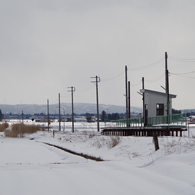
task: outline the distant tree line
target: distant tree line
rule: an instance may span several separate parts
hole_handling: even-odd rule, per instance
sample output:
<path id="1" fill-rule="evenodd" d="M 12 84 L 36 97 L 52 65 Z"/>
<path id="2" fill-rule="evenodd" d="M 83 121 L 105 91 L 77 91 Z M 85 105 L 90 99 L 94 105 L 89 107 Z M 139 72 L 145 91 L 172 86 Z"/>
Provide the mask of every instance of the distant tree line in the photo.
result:
<path id="1" fill-rule="evenodd" d="M 2 121 L 3 117 L 3 115 L 1 109 L 0 110 L 0 121 Z"/>
<path id="2" fill-rule="evenodd" d="M 101 114 L 100 115 L 100 120 L 103 122 L 107 122 L 122 119 L 124 119 L 126 115 L 124 114 L 126 113 L 105 113 L 107 112 L 103 110 Z M 84 113 L 78 114 L 74 113 L 74 116 L 77 117 L 82 117 L 84 116 L 87 120 L 87 122 L 95 122 L 96 120 L 97 114 L 95 113 Z M 1 109 L 0 110 L 0 122 L 3 118 L 8 119 L 20 119 L 22 118 L 22 114 L 16 114 L 10 113 L 3 115 Z M 30 114 L 23 114 L 23 119 L 41 118 L 47 118 L 47 114 L 42 112 L 40 113 L 35 113 L 34 115 Z M 50 119 L 58 119 L 59 115 L 58 113 L 52 114 L 51 112 L 50 115 Z M 172 114 L 181 114 L 181 110 L 172 109 Z M 65 117 L 71 120 L 71 114 L 67 114 L 69 113 L 65 114 Z M 188 116 L 193 115 L 195 115 L 195 112 L 190 112 L 185 114 Z M 131 114 L 135 116 L 133 117 L 138 117 L 138 114 L 140 113 L 133 113 Z M 64 117 L 63 113 L 61 113 L 61 117 L 63 118 Z"/>
<path id="3" fill-rule="evenodd" d="M 102 111 L 101 117 L 101 121 L 104 122 L 112 121 L 113 120 L 117 120 L 121 119 L 125 117 L 125 114 L 123 113 L 110 113 L 108 114 L 104 111 Z"/>
<path id="4" fill-rule="evenodd" d="M 188 117 L 191 116 L 195 116 L 195 112 L 190 112 L 186 113 L 187 118 Z"/>
<path id="5" fill-rule="evenodd" d="M 181 114 L 181 110 L 172 109 L 172 114 Z"/>
<path id="6" fill-rule="evenodd" d="M 47 113 L 42 112 L 33 114 L 20 113 L 16 114 L 9 112 L 11 113 L 2 114 L 1 109 L 0 110 L 0 120 L 5 119 L 31 119 L 47 118 Z M 104 111 L 103 110 L 99 117 L 102 122 L 105 122 L 112 121 L 125 118 L 125 113 L 107 113 Z M 74 113 L 74 116 L 77 117 L 85 117 L 87 120 L 87 122 L 95 122 L 97 117 L 97 114 L 95 113 L 84 113 L 78 114 Z M 58 119 L 59 117 L 59 113 L 49 113 L 50 120 L 51 119 Z M 73 114 L 67 114 L 69 113 L 65 114 L 65 118 L 70 120 L 67 121 L 71 121 L 71 115 Z M 61 114 L 61 118 L 64 118 L 64 114 L 62 112 Z"/>

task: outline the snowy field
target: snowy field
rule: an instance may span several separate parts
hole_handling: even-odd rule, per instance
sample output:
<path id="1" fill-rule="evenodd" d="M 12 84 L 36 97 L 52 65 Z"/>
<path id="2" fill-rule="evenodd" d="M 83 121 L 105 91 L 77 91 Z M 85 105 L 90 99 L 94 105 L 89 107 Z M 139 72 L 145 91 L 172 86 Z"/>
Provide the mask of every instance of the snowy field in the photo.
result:
<path id="1" fill-rule="evenodd" d="M 71 123 L 66 124 L 65 132 L 57 132 L 57 122 L 52 128 L 56 130 L 54 138 L 52 132 L 45 131 L 36 133 L 32 135 L 26 135 L 25 138 L 6 138 L 1 133 L 0 142 L 0 191 L 2 195 L 60 195 L 64 194 L 75 195 L 119 195 L 124 195 L 128 194 L 135 195 L 195 195 L 195 138 L 192 137 L 195 135 L 195 127 L 190 127 L 190 133 L 186 132 L 185 137 L 159 137 L 160 150 L 155 151 L 153 142 L 151 137 L 136 137 L 132 136 L 126 137 L 120 137 L 117 145 L 113 147 L 112 137 L 103 136 L 96 133 L 96 127 L 95 123 L 91 124 L 83 123 L 75 123 L 76 132 L 71 134 Z M 99 162 L 86 159 L 82 157 L 65 152 L 52 146 L 44 144 L 49 143 L 55 145 L 74 151 L 102 158 L 105 161 Z M 106 125 L 102 122 L 101 126 Z"/>

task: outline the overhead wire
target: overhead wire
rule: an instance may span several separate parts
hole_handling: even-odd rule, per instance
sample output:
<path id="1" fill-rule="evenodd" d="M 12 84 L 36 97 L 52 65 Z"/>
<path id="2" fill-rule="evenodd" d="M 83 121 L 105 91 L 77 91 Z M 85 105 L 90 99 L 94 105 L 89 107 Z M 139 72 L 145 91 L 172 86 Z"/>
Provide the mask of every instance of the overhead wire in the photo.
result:
<path id="1" fill-rule="evenodd" d="M 195 62 L 195 59 L 193 59 L 181 58 L 169 56 L 170 61 L 171 60 L 185 62 Z"/>
<path id="2" fill-rule="evenodd" d="M 169 59 L 175 61 L 177 61 L 187 63 L 195 63 L 195 58 L 190 58 L 192 59 L 188 58 L 181 58 L 170 56 L 169 55 Z M 172 75 L 183 77 L 191 79 L 195 79 L 195 77 L 189 76 L 185 76 L 189 74 L 195 73 L 194 69 L 193 71 L 186 72 L 180 73 L 169 73 Z"/>
<path id="3" fill-rule="evenodd" d="M 157 65 L 163 61 L 164 61 L 164 58 L 162 58 L 154 62 L 144 66 L 132 68 L 128 68 L 128 71 L 134 71 L 141 70 L 152 67 L 153 66 Z M 113 80 L 117 78 L 123 74 L 124 74 L 124 71 L 122 71 L 122 72 L 114 76 L 107 79 L 106 79 L 100 80 L 104 82 L 105 82 Z M 156 82 L 164 77 L 165 76 L 161 75 L 155 79 L 151 80 L 147 80 L 147 82 L 154 83 L 152 82 Z M 141 81 L 135 84 L 132 84 L 130 83 L 131 86 L 137 86 L 142 83 L 141 82 Z"/>
<path id="4" fill-rule="evenodd" d="M 139 67 L 135 68 L 129 68 L 128 71 L 132 71 L 141 70 L 148 68 L 149 68 L 158 64 L 164 60 L 164 58 L 161 59 L 157 61 L 144 66 Z M 101 79 L 101 82 L 105 82 L 113 80 L 119 77 L 124 74 L 124 71 L 123 71 L 118 74 L 106 79 Z M 77 88 L 77 92 L 83 92 L 88 91 L 95 86 L 93 86 L 93 85 L 89 87 L 88 88 L 79 90 Z M 159 79 L 159 77 L 155 79 L 150 81 L 149 79 L 148 82 L 155 82 L 161 79 L 161 75 Z M 132 86 L 136 86 L 140 84 L 142 82 L 140 81 L 139 83 L 133 84 L 129 84 Z"/>
<path id="5" fill-rule="evenodd" d="M 91 85 L 91 86 L 85 89 L 80 89 L 82 90 L 77 89 L 77 92 L 83 92 L 88 91 L 93 88 L 94 88 L 94 85 Z"/>
<path id="6" fill-rule="evenodd" d="M 160 80 L 166 76 L 163 74 L 160 75 L 160 76 L 156 78 L 151 80 L 147 79 L 143 79 L 146 81 L 144 82 L 152 83 L 156 82 Z M 140 82 L 136 84 L 132 84 L 130 83 L 131 86 L 136 86 L 140 84 L 141 84 L 142 81 L 140 79 Z"/>
<path id="7" fill-rule="evenodd" d="M 123 74 L 124 74 L 124 71 L 123 71 L 118 74 L 107 79 L 101 79 L 102 82 L 105 82 L 113 80 L 119 77 Z"/>
<path id="8" fill-rule="evenodd" d="M 64 99 L 71 96 L 69 95 L 71 94 L 69 94 L 65 96 L 60 94 L 60 98 L 64 98 Z"/>
<path id="9" fill-rule="evenodd" d="M 194 73 L 195 71 L 189 71 L 191 72 L 181 73 L 171 73 L 177 75 L 182 75 Z"/>
<path id="10" fill-rule="evenodd" d="M 149 83 L 153 83 L 158 81 L 165 77 L 164 73 L 163 75 L 162 73 L 160 76 L 156 78 L 151 80 L 145 79 L 145 81 Z"/>
<path id="11" fill-rule="evenodd" d="M 159 60 L 144 66 L 139 67 L 135 68 L 137 67 L 133 68 L 128 68 L 128 71 L 133 71 L 140 70 L 144 69 L 149 68 L 158 64 L 164 60 L 164 58 L 163 58 Z M 105 82 L 113 80 L 119 77 L 123 74 L 124 74 L 124 71 L 123 71 L 118 74 L 106 79 L 101 79 L 102 82 Z M 136 85 L 138 85 L 137 83 Z"/>
<path id="12" fill-rule="evenodd" d="M 144 66 L 139 67 L 135 68 L 129 68 L 128 71 L 133 71 L 142 70 L 156 65 L 165 60 L 164 59 L 163 57 L 162 59 L 161 59 L 157 61 Z"/>
<path id="13" fill-rule="evenodd" d="M 180 74 L 170 73 L 172 75 L 183 77 L 191 79 L 195 79 L 195 77 L 191 77 Z"/>
<path id="14" fill-rule="evenodd" d="M 136 84 L 132 84 L 130 83 L 131 86 L 137 86 L 141 84 L 141 79 L 140 82 Z"/>

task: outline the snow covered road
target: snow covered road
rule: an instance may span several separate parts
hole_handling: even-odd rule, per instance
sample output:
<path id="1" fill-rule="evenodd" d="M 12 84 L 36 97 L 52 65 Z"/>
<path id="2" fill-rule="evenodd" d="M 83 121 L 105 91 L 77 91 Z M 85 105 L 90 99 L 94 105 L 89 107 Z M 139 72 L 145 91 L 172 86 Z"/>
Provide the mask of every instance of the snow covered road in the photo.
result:
<path id="1" fill-rule="evenodd" d="M 0 138 L 0 193 L 3 195 L 58 195 L 66 194 L 71 195 L 97 195 L 124 195 L 128 194 L 135 195 L 144 195 L 148 194 L 153 195 L 166 195 L 191 195 L 195 194 L 195 180 L 191 181 L 191 178 L 194 178 L 195 173 L 194 164 L 190 172 L 189 170 L 185 170 L 172 174 L 168 174 L 173 168 L 168 160 L 159 166 L 145 167 L 140 168 L 132 165 L 126 161 L 112 161 L 96 162 L 79 157 L 65 152 L 56 148 L 41 143 L 26 139 L 13 138 Z M 190 181 L 186 183 L 186 180 L 182 181 L 180 174 L 187 172 Z M 186 169 L 190 167 L 185 165 Z"/>

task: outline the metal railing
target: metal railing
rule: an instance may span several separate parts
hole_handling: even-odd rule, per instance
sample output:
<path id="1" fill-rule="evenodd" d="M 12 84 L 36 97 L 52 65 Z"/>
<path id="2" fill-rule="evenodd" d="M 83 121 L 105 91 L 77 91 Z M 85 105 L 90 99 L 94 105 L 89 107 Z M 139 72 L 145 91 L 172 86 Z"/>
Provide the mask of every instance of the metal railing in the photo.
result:
<path id="1" fill-rule="evenodd" d="M 184 123 L 186 122 L 186 118 L 184 114 L 173 114 L 169 115 L 169 119 L 168 116 L 161 116 L 151 117 L 147 117 L 147 126 L 151 126 L 161 124 L 175 124 Z M 116 126 L 121 127 L 142 127 L 143 125 L 143 118 L 131 118 L 129 119 L 121 119 L 114 122 L 116 122 Z"/>

